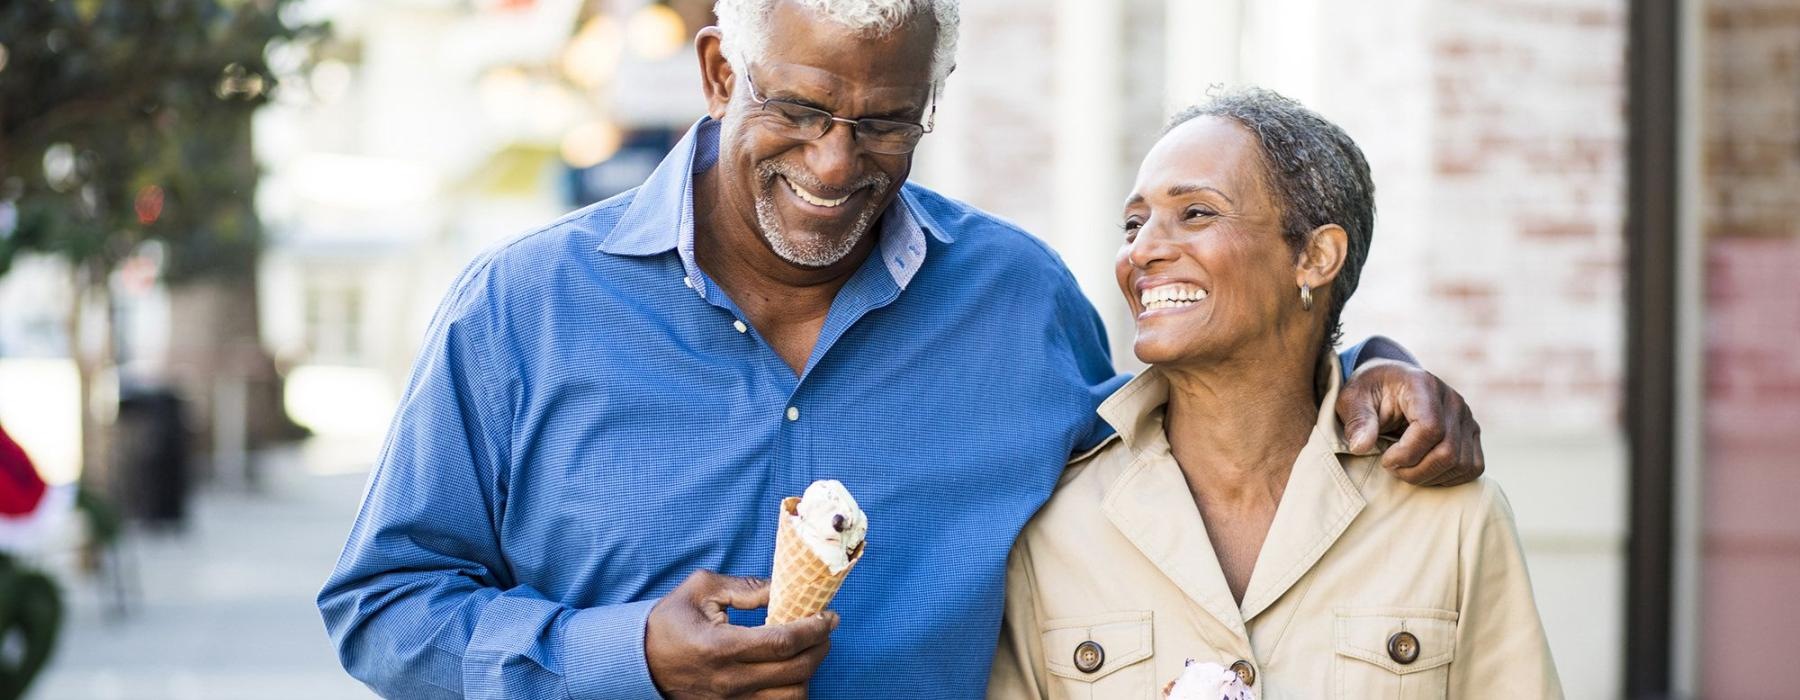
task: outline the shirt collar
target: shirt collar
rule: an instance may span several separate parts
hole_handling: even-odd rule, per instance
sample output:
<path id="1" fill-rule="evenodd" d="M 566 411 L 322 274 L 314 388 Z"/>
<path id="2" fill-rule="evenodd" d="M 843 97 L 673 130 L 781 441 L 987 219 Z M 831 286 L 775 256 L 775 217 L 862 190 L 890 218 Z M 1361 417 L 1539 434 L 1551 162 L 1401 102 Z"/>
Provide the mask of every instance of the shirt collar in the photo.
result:
<path id="1" fill-rule="evenodd" d="M 1115 527 L 1197 604 L 1238 635 L 1240 645 L 1248 641 L 1247 624 L 1257 619 L 1309 572 L 1366 505 L 1358 487 L 1376 469 L 1374 458 L 1342 458 L 1347 449 L 1334 411 L 1341 380 L 1335 357 L 1324 357 L 1320 370 L 1330 374 L 1315 426 L 1298 455 L 1240 604 L 1235 600 L 1219 568 L 1216 555 L 1185 478 L 1165 437 L 1163 423 L 1169 388 L 1167 376 L 1155 366 L 1135 378 L 1101 406 L 1100 414 L 1114 425 L 1133 458 L 1130 466 L 1105 486 L 1102 503 L 1105 514 Z"/>
<path id="2" fill-rule="evenodd" d="M 709 116 L 698 119 L 640 187 L 633 200 L 599 249 L 611 255 L 648 256 L 676 251 L 692 280 L 702 279 L 694 260 L 694 175 L 712 167 L 717 162 L 719 142 L 719 122 Z M 879 221 L 877 253 L 897 285 L 903 290 L 924 264 L 927 234 L 947 245 L 955 239 L 921 204 L 917 187 L 907 183 Z M 696 288 L 704 296 L 705 288 Z"/>
<path id="3" fill-rule="evenodd" d="M 1153 366 L 1131 380 L 1101 404 L 1098 410 L 1099 415 L 1113 427 L 1122 441 L 1135 453 L 1150 445 L 1163 445 L 1164 416 L 1169 394 L 1169 381 L 1159 367 Z M 1327 372 L 1327 384 L 1315 423 L 1316 434 L 1324 437 L 1332 451 L 1342 454 L 1351 454 L 1335 409 L 1343 378 L 1334 354 L 1321 358 L 1319 370 Z"/>

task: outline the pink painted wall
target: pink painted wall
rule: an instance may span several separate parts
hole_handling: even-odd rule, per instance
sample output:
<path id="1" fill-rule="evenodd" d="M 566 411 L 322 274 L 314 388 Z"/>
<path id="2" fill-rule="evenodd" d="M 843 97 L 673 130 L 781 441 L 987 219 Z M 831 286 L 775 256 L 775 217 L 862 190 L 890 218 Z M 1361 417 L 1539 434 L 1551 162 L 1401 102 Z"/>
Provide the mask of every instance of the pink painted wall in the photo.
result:
<path id="1" fill-rule="evenodd" d="M 1701 668 L 1706 697 L 1737 698 L 1791 697 L 1800 684 L 1800 663 L 1794 663 L 1800 646 L 1800 603 L 1794 599 L 1800 584 L 1800 236 L 1780 238 L 1716 238 L 1709 242 L 1707 304 L 1705 458 L 1703 498 Z"/>
<path id="2" fill-rule="evenodd" d="M 1703 103 L 1703 218 L 1706 235 L 1704 465 L 1700 671 L 1705 698 L 1792 698 L 1800 684 L 1800 603 L 1794 600 L 1800 585 L 1800 0 L 1711 0 L 1707 3 Z"/>

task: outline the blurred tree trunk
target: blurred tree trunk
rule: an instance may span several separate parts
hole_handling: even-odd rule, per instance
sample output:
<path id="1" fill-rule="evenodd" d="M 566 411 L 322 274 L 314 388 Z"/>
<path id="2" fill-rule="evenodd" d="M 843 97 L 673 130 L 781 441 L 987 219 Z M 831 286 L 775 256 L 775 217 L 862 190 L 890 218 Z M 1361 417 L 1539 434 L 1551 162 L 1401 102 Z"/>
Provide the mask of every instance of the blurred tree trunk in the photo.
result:
<path id="1" fill-rule="evenodd" d="M 285 414 L 281 373 L 262 343 L 257 279 L 264 235 L 253 204 L 260 173 L 254 158 L 251 114 L 250 110 L 207 115 L 205 130 L 212 138 L 191 148 L 206 150 L 203 158 L 217 182 L 207 188 L 221 198 L 212 204 L 224 220 L 214 235 L 196 237 L 171 253 L 166 280 L 170 297 L 171 336 L 165 368 L 168 377 L 186 401 L 197 450 L 213 457 L 205 461 L 207 476 L 256 486 L 256 472 L 248 451 L 301 436 L 302 432 Z"/>
<path id="2" fill-rule="evenodd" d="M 248 455 L 242 452 L 300 436 L 300 429 L 290 421 L 284 410 L 281 373 L 261 341 L 255 274 L 249 273 L 190 280 L 170 286 L 170 322 L 176 332 L 171 335 L 166 366 L 167 376 L 186 401 L 197 450 L 213 454 L 206 467 L 209 476 L 230 481 L 243 481 L 254 486 L 257 477 Z"/>
<path id="3" fill-rule="evenodd" d="M 106 416 L 99 409 L 105 406 L 99 394 L 100 381 L 117 375 L 112 371 L 116 365 L 112 297 L 107 284 L 106 265 L 95 261 L 86 261 L 71 267 L 71 300 L 68 318 L 69 355 L 75 363 L 78 377 L 81 444 L 81 460 L 80 484 L 99 493 L 111 494 L 112 474 Z M 90 340 L 88 335 L 87 311 L 99 300 L 98 338 Z M 105 392 L 109 396 L 117 392 Z"/>

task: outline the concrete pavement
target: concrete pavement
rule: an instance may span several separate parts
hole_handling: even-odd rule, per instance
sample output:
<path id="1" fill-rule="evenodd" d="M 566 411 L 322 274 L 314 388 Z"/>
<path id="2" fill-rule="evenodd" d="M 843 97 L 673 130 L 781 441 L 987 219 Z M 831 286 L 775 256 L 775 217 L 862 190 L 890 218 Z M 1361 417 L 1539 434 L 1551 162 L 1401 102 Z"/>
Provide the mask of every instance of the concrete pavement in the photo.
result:
<path id="1" fill-rule="evenodd" d="M 187 530 L 179 534 L 133 532 L 122 551 L 140 589 L 123 618 L 109 615 L 103 585 L 60 571 L 69 615 L 50 667 L 27 695 L 28 700 L 180 700 L 366 698 L 374 696 L 339 668 L 312 600 L 336 559 L 352 520 L 377 446 L 370 442 L 314 440 L 261 455 L 262 487 L 253 494 L 241 488 L 203 488 L 194 501 Z"/>

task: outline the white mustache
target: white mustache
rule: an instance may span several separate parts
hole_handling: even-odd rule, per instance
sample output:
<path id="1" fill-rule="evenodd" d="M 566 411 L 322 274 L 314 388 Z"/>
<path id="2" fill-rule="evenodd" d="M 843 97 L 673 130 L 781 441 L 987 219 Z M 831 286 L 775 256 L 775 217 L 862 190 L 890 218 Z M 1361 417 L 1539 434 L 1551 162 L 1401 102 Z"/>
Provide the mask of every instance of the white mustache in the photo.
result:
<path id="1" fill-rule="evenodd" d="M 758 181 L 766 186 L 777 174 L 792 183 L 813 192 L 821 192 L 833 189 L 818 179 L 798 167 L 781 161 L 769 160 L 757 165 Z M 847 194 L 867 187 L 883 192 L 891 183 L 891 179 L 883 173 L 875 172 L 865 175 L 843 190 Z"/>

